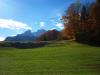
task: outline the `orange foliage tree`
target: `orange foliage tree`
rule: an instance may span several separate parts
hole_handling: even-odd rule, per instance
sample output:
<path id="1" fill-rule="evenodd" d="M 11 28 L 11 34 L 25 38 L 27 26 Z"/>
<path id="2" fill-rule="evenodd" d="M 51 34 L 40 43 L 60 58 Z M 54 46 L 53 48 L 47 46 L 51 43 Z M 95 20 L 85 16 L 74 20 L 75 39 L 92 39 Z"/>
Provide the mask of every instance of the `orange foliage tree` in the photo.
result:
<path id="1" fill-rule="evenodd" d="M 69 7 L 66 15 L 62 17 L 62 18 L 64 22 L 65 27 L 63 31 L 61 31 L 65 33 L 62 35 L 66 34 L 67 37 L 71 36 L 69 37 L 74 38 L 78 41 L 89 43 L 100 43 L 100 0 L 96 0 L 96 2 L 89 5 L 90 6 L 83 5 L 79 2 L 78 2 L 71 4 L 71 6 Z M 71 37 L 72 36 L 74 37 Z"/>

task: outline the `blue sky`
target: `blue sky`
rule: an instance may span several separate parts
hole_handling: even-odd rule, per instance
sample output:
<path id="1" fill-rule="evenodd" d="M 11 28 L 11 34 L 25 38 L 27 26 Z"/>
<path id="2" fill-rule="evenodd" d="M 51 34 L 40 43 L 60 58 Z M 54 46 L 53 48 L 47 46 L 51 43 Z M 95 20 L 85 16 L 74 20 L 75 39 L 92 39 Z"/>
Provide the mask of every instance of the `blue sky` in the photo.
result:
<path id="1" fill-rule="evenodd" d="M 76 0 L 0 0 L 0 40 L 2 40 L 6 37 L 9 36 L 13 36 L 17 34 L 19 34 L 29 29 L 33 31 L 35 31 L 39 29 L 44 29 L 48 30 L 55 29 L 59 30 L 63 29 L 63 26 L 61 22 L 60 23 L 60 19 L 63 14 L 70 4 L 74 1 Z"/>

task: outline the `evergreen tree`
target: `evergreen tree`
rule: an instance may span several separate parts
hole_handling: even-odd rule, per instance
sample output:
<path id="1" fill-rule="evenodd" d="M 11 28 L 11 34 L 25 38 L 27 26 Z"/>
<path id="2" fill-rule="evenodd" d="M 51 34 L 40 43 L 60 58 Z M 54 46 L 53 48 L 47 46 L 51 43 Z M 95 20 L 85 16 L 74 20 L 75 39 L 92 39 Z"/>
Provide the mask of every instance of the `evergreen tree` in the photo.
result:
<path id="1" fill-rule="evenodd" d="M 85 20 L 86 19 L 86 15 L 87 13 L 85 5 L 83 5 L 81 13 L 81 20 Z"/>

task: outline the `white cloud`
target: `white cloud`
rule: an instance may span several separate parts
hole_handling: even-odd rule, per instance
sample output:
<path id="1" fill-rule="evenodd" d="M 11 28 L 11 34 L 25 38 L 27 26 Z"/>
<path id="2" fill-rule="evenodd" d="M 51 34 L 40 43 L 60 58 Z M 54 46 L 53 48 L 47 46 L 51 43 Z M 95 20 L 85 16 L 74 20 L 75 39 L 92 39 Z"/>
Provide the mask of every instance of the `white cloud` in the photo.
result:
<path id="1" fill-rule="evenodd" d="M 49 30 L 55 30 L 57 28 L 52 28 Z"/>
<path id="2" fill-rule="evenodd" d="M 11 35 L 13 37 L 17 35 Z"/>
<path id="3" fill-rule="evenodd" d="M 16 30 L 14 29 L 23 29 L 27 30 L 28 29 L 32 30 L 33 29 L 26 24 L 21 22 L 15 21 L 11 19 L 0 19 L 0 28 L 12 29 Z"/>
<path id="4" fill-rule="evenodd" d="M 4 37 L 0 37 L 0 41 L 4 41 L 6 39 Z"/>
<path id="5" fill-rule="evenodd" d="M 61 23 L 56 23 L 56 25 L 58 28 L 63 29 L 64 27 L 65 26 Z"/>
<path id="6" fill-rule="evenodd" d="M 44 27 L 45 26 L 45 22 L 40 22 L 40 27 Z"/>

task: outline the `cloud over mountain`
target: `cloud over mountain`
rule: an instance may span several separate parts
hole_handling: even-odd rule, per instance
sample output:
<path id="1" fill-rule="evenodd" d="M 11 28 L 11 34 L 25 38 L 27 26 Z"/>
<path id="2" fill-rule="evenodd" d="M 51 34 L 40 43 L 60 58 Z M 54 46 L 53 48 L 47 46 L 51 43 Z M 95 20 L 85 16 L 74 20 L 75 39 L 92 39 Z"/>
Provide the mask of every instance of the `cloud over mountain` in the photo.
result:
<path id="1" fill-rule="evenodd" d="M 23 29 L 28 30 L 28 29 L 32 30 L 32 28 L 28 25 L 24 23 L 10 19 L 0 19 L 0 28 L 13 29 L 11 30 L 18 29 Z"/>
<path id="2" fill-rule="evenodd" d="M 45 22 L 40 22 L 40 27 L 44 27 L 45 26 Z"/>
<path id="3" fill-rule="evenodd" d="M 64 27 L 65 26 L 61 23 L 56 23 L 56 25 L 58 28 L 63 29 Z"/>

